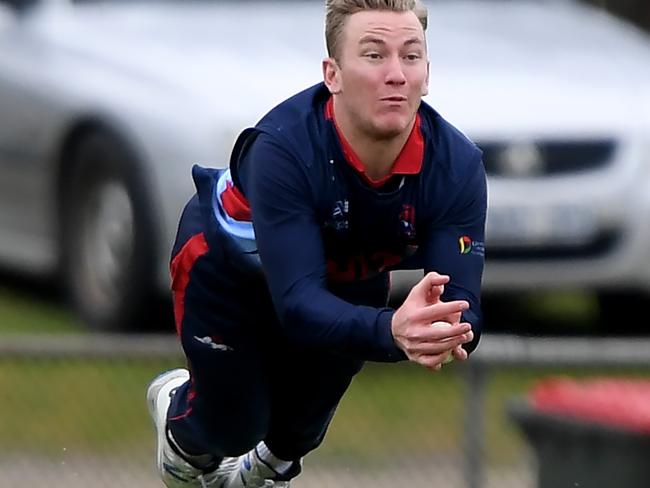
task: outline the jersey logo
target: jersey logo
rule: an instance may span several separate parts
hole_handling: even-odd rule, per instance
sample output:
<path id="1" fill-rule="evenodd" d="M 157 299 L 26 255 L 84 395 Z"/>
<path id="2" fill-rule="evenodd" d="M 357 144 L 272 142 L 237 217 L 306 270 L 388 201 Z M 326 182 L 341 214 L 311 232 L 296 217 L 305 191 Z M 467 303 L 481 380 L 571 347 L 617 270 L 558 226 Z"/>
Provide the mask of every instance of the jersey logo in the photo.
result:
<path id="1" fill-rule="evenodd" d="M 212 337 L 208 336 L 201 337 L 197 336 L 194 336 L 194 339 L 199 342 L 210 347 L 211 349 L 215 350 L 228 351 L 232 351 L 232 348 L 222 343 L 222 341 L 219 337 L 215 336 Z"/>
<path id="2" fill-rule="evenodd" d="M 335 231 L 347 230 L 349 227 L 349 201 L 346 199 L 336 201 L 331 215 L 331 220 L 325 223 L 326 225 L 332 227 Z"/>
<path id="3" fill-rule="evenodd" d="M 415 218 L 415 209 L 413 205 L 407 204 L 403 204 L 401 212 L 399 217 L 400 223 L 400 227 L 403 235 L 407 237 L 407 239 L 412 240 L 416 237 Z"/>
<path id="4" fill-rule="evenodd" d="M 484 243 L 481 241 L 474 240 L 470 237 L 465 235 L 460 237 L 458 241 L 461 254 L 475 254 L 480 256 L 484 256 L 485 250 Z"/>

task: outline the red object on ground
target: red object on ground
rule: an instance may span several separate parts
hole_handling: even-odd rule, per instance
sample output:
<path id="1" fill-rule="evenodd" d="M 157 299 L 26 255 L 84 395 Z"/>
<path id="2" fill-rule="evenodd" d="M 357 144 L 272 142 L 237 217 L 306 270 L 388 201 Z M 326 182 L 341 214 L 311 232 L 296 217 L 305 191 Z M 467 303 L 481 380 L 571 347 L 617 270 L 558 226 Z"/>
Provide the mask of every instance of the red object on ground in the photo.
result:
<path id="1" fill-rule="evenodd" d="M 529 394 L 529 400 L 532 406 L 541 412 L 560 415 L 568 418 L 599 423 L 603 425 L 643 434 L 650 434 L 650 380 L 628 379 L 598 379 L 580 382 L 564 378 L 551 378 L 538 383 Z"/>

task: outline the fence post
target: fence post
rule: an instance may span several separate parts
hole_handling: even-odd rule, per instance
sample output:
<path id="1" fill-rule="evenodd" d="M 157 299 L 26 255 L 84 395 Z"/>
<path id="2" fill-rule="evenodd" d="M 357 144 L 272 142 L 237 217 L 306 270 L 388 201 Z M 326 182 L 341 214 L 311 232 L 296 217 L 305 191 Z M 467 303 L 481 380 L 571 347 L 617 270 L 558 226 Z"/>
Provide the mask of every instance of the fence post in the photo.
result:
<path id="1" fill-rule="evenodd" d="M 465 390 L 464 447 L 465 454 L 464 459 L 464 475 L 467 488 L 481 488 L 483 483 L 484 465 L 484 450 L 485 398 L 486 384 L 488 372 L 486 363 L 482 361 L 470 361 L 465 364 Z"/>

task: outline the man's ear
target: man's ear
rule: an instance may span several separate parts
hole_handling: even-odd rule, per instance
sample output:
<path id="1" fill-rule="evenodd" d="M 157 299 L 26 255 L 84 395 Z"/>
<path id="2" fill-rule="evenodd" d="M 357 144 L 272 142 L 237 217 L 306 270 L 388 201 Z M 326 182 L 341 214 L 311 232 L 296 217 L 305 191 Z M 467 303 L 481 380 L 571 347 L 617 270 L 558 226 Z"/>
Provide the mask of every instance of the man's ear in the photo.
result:
<path id="1" fill-rule="evenodd" d="M 426 77 L 423 84 L 422 88 L 421 93 L 422 96 L 426 96 L 428 94 L 429 90 L 429 72 L 430 64 L 428 60 L 427 63 L 427 68 Z"/>
<path id="2" fill-rule="evenodd" d="M 337 94 L 341 92 L 342 84 L 341 82 L 340 71 L 338 64 L 334 58 L 328 57 L 323 60 L 322 65 L 323 74 L 324 82 L 331 94 Z"/>

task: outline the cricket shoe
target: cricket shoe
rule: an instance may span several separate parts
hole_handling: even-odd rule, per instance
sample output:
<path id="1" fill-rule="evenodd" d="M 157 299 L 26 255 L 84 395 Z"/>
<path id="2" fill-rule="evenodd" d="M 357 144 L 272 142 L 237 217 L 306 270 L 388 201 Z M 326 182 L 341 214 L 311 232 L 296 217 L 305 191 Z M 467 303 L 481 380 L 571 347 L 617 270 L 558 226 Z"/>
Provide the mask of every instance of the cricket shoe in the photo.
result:
<path id="1" fill-rule="evenodd" d="M 237 458 L 226 458 L 217 467 L 217 463 L 205 469 L 201 469 L 191 464 L 182 456 L 179 448 L 172 443 L 167 426 L 167 414 L 171 400 L 177 389 L 189 379 L 189 372 L 184 369 L 174 369 L 160 375 L 152 381 L 147 390 L 147 400 L 149 411 L 156 429 L 157 447 L 157 467 L 163 482 L 169 488 L 206 488 L 210 487 L 221 488 L 231 474 L 237 467 Z"/>
<path id="2" fill-rule="evenodd" d="M 247 453 L 239 457 L 238 465 L 229 475 L 227 480 L 223 488 L 290 488 L 290 480 L 300 474 L 302 467 L 301 461 L 295 461 L 286 473 L 280 474 L 274 470 L 260 458 L 255 448 Z"/>

